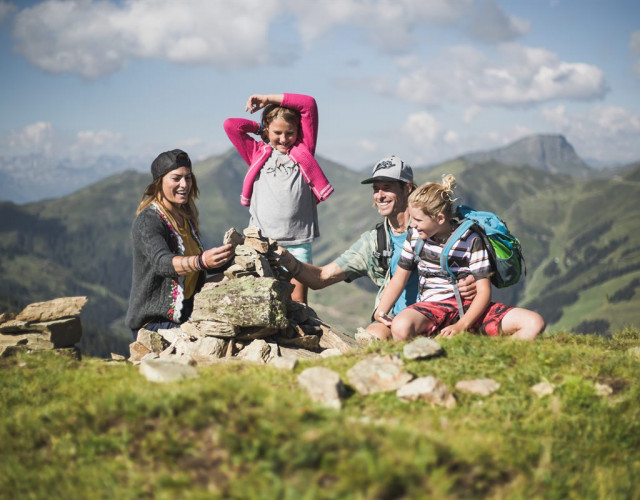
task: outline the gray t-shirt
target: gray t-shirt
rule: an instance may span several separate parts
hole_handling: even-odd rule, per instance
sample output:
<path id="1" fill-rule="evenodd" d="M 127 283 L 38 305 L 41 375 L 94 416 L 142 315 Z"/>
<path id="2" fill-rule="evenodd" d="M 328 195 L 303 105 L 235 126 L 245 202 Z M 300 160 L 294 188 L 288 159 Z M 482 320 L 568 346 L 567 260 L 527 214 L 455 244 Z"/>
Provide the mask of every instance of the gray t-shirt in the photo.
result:
<path id="1" fill-rule="evenodd" d="M 274 149 L 271 155 L 257 176 L 254 183 L 250 206 L 250 224 L 260 228 L 264 236 L 272 238 L 279 242 L 292 245 L 311 242 L 315 238 L 319 237 L 319 228 L 316 199 L 311 189 L 305 180 L 297 164 L 293 162 L 289 156 Z"/>

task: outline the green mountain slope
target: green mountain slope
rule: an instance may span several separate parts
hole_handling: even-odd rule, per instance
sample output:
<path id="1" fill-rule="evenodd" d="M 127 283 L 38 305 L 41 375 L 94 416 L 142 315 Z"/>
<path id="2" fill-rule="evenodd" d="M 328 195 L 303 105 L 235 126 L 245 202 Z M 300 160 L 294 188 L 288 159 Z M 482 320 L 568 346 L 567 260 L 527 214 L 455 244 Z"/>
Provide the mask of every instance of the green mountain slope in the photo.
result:
<path id="1" fill-rule="evenodd" d="M 640 194 L 640 166 L 617 178 L 592 180 L 576 179 L 525 167 L 511 167 L 492 161 L 480 164 L 454 160 L 428 170 L 415 169 L 417 183 L 439 179 L 442 173 L 451 172 L 457 176 L 459 202 L 498 213 L 523 243 L 527 267 L 527 279 L 513 287 L 495 292 L 496 299 L 537 309 L 546 318 L 550 329 L 576 329 L 586 332 L 616 331 L 628 324 L 640 325 L 637 300 L 640 277 L 640 211 L 636 202 Z M 66 197 L 21 206 L 0 202 L 0 311 L 16 310 L 33 301 L 45 300 L 64 295 L 87 295 L 91 298 L 83 313 L 83 348 L 88 354 L 108 355 L 109 351 L 125 352 L 130 336 L 123 323 L 130 286 L 131 258 L 129 231 L 140 196 L 149 180 L 148 174 L 129 171 L 114 175 Z M 380 219 L 371 202 L 371 187 L 359 184 L 365 174 L 319 158 L 336 189 L 332 198 L 319 205 L 321 236 L 314 244 L 314 262 L 321 265 L 331 261 Z M 226 228 L 245 229 L 249 219 L 248 210 L 239 204 L 239 193 L 246 166 L 234 151 L 199 162 L 195 167 L 200 191 L 199 205 L 203 238 L 208 245 L 219 244 Z M 341 283 L 326 290 L 310 291 L 310 303 L 329 322 L 350 331 L 367 323 L 375 294 L 368 280 L 362 279 L 351 284 Z"/>

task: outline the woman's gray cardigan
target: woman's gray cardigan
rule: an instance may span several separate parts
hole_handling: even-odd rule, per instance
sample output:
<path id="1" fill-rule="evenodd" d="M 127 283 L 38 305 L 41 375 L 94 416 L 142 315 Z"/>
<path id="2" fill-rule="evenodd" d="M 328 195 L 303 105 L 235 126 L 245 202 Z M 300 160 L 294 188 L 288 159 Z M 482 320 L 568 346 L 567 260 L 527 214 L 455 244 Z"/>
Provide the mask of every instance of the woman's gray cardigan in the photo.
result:
<path id="1" fill-rule="evenodd" d="M 184 246 L 182 238 L 165 215 L 154 202 L 142 211 L 135 219 L 132 225 L 131 234 L 133 250 L 133 260 L 132 283 L 128 309 L 125 321 L 129 329 L 136 330 L 151 321 L 170 321 L 176 323 L 182 323 L 188 319 L 182 317 L 184 297 L 184 276 L 179 276 L 172 264 L 173 257 L 184 255 Z M 199 291 L 206 280 L 206 272 L 200 272 L 195 292 Z M 202 251 L 202 244 L 198 234 L 190 224 L 192 235 Z"/>

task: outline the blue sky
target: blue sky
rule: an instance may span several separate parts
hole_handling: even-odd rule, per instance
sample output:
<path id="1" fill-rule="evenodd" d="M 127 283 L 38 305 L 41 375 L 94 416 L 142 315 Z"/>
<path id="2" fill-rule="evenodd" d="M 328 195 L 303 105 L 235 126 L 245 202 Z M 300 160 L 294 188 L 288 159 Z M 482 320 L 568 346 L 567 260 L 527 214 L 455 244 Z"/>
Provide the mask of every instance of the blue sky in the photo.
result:
<path id="1" fill-rule="evenodd" d="M 243 107 L 249 94 L 291 92 L 310 94 L 317 99 L 321 114 L 317 153 L 355 169 L 371 166 L 377 159 L 394 153 L 417 167 L 433 164 L 470 151 L 493 149 L 533 133 L 563 133 L 583 158 L 611 164 L 640 161 L 640 1 L 556 0 L 505 1 L 497 0 L 139 0 L 0 1 L 0 157 L 11 157 L 37 153 L 53 158 L 81 161 L 102 154 L 130 157 L 145 169 L 158 152 L 179 147 L 199 159 L 231 148 L 221 126 L 225 117 L 246 115 Z"/>

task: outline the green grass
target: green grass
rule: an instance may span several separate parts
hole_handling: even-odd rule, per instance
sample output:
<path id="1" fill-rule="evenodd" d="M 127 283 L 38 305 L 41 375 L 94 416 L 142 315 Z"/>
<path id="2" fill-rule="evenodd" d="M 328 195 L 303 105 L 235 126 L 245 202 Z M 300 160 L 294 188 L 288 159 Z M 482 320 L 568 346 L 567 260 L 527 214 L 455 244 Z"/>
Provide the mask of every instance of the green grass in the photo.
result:
<path id="1" fill-rule="evenodd" d="M 441 341 L 447 355 L 430 361 L 405 361 L 405 367 L 417 376 L 436 375 L 452 388 L 459 379 L 491 377 L 502 385 L 492 396 L 482 397 L 455 392 L 459 404 L 450 410 L 420 402 L 404 403 L 391 393 L 362 396 L 351 389 L 341 411 L 326 410 L 312 403 L 297 384 L 296 374 L 315 363 L 336 370 L 348 385 L 347 370 L 368 353 L 304 363 L 291 373 L 270 367 L 235 363 L 199 368 L 199 378 L 163 385 L 148 383 L 133 365 L 88 358 L 79 362 L 53 353 L 31 354 L 0 360 L 0 498 L 213 498 L 261 499 L 338 498 L 369 499 L 409 498 L 640 498 L 640 359 L 627 354 L 630 348 L 640 345 L 640 330 L 627 329 L 610 338 L 564 334 L 544 336 L 533 343 L 466 336 Z M 554 395 L 539 399 L 529 387 L 543 380 L 556 384 Z M 401 345 L 390 343 L 369 348 L 369 353 L 402 353 Z M 596 394 L 595 382 L 610 384 L 615 393 L 607 398 Z"/>

